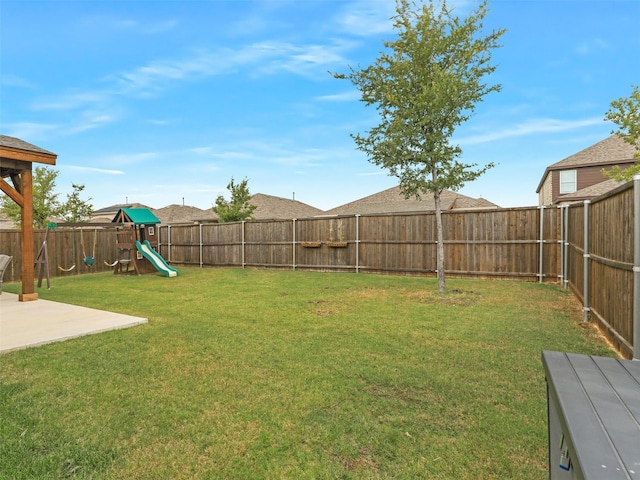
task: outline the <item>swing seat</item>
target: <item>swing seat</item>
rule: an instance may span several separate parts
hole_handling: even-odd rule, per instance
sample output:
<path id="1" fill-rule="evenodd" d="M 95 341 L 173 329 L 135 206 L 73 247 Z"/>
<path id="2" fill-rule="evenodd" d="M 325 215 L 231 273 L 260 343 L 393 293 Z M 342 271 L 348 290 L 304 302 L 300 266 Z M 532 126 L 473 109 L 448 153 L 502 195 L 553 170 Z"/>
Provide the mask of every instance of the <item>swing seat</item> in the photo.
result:
<path id="1" fill-rule="evenodd" d="M 106 261 L 104 261 L 104 264 L 109 267 L 114 267 L 120 262 L 117 260 L 111 264 Z"/>
<path id="2" fill-rule="evenodd" d="M 67 269 L 63 268 L 64 267 L 58 266 L 58 268 L 59 270 L 65 272 L 69 272 L 75 269 L 76 265 L 74 263 L 72 266 Z"/>
<path id="3" fill-rule="evenodd" d="M 84 264 L 89 267 L 93 266 L 95 262 L 95 259 L 92 257 L 84 257 Z"/>

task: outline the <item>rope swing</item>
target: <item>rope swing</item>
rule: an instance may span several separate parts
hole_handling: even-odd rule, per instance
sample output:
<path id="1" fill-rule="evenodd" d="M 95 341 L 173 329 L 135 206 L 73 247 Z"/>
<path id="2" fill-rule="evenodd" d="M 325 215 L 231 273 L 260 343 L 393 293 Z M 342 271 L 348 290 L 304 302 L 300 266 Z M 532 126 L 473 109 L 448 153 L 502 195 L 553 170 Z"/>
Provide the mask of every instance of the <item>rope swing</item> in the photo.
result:
<path id="1" fill-rule="evenodd" d="M 97 228 L 94 228 L 94 236 L 92 256 L 87 256 L 85 252 L 83 234 L 83 230 L 81 227 L 80 231 L 82 248 L 83 258 L 84 264 L 89 267 L 94 266 L 95 262 L 95 253 L 97 233 Z"/>
<path id="2" fill-rule="evenodd" d="M 73 265 L 68 268 L 65 268 L 59 265 L 58 264 L 58 269 L 63 272 L 69 272 L 75 269 L 76 265 L 75 262 Z M 75 247 L 75 229 L 73 229 L 72 252 L 73 257 L 72 257 L 75 261 L 76 256 Z M 53 223 L 51 225 L 50 223 L 50 228 L 56 228 L 57 224 Z"/>
<path id="3" fill-rule="evenodd" d="M 110 263 L 105 260 L 103 260 L 103 261 L 104 265 L 111 268 L 115 267 L 119 262 L 119 261 L 116 257 L 116 260 L 112 263 Z M 103 239 L 103 247 L 102 245 L 103 254 L 102 252 L 103 259 L 106 257 L 106 241 L 105 243 Z M 115 242 L 115 248 L 117 252 L 118 245 L 117 241 L 117 237 L 116 235 Z M 104 239 L 104 235 L 102 238 Z"/>

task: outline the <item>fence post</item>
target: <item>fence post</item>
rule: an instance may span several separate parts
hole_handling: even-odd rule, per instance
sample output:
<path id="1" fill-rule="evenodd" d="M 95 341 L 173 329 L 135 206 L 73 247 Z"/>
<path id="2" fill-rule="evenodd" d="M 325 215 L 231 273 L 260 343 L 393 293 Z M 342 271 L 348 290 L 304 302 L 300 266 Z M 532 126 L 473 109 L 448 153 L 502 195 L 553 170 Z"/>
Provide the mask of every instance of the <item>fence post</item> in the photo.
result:
<path id="1" fill-rule="evenodd" d="M 295 217 L 292 221 L 292 237 L 293 241 L 292 246 L 293 253 L 292 254 L 292 269 L 296 271 L 296 221 Z"/>
<path id="2" fill-rule="evenodd" d="M 544 250 L 544 212 L 545 206 L 543 205 L 539 207 L 540 213 L 540 229 L 539 252 L 539 283 L 543 283 L 544 271 L 543 273 L 544 265 L 544 256 L 543 258 Z"/>
<path id="3" fill-rule="evenodd" d="M 243 220 L 241 223 L 241 253 L 241 257 L 242 267 L 244 270 L 245 266 L 245 225 L 246 221 Z"/>
<path id="4" fill-rule="evenodd" d="M 200 223 L 199 226 L 199 244 L 200 264 L 201 269 L 203 266 L 203 244 L 202 227 L 202 223 Z"/>
<path id="5" fill-rule="evenodd" d="M 171 262 L 171 225 L 168 225 L 167 234 L 168 238 L 167 245 L 168 250 L 167 261 L 170 262 Z"/>
<path id="6" fill-rule="evenodd" d="M 564 287 L 565 291 L 568 287 L 569 279 L 568 264 L 569 266 L 568 254 L 569 244 L 569 205 L 565 205 L 564 212 L 565 217 L 564 230 L 565 228 L 564 237 L 564 243 L 563 247 L 564 255 L 564 270 L 565 274 L 564 283 Z"/>
<path id="7" fill-rule="evenodd" d="M 589 210 L 590 200 L 584 200 L 584 239 L 583 262 L 583 304 L 584 320 L 585 322 L 589 320 L 589 261 L 590 257 L 589 252 Z"/>
<path id="8" fill-rule="evenodd" d="M 633 324 L 633 360 L 640 360 L 640 175 L 633 176 L 634 188 L 634 203 L 633 207 L 634 223 L 634 264 L 633 269 L 634 277 Z"/>
<path id="9" fill-rule="evenodd" d="M 564 240 L 563 236 L 564 232 L 564 208 L 563 204 L 558 206 L 559 216 L 559 224 L 558 239 L 560 262 L 559 269 L 560 271 L 558 276 L 561 284 L 564 284 L 565 273 L 564 268 L 564 250 L 563 248 Z"/>
<path id="10" fill-rule="evenodd" d="M 359 234 L 359 222 L 360 214 L 355 214 L 356 220 L 356 238 L 355 242 L 356 246 L 356 254 L 355 269 L 356 273 L 359 273 L 359 247 L 360 243 Z"/>

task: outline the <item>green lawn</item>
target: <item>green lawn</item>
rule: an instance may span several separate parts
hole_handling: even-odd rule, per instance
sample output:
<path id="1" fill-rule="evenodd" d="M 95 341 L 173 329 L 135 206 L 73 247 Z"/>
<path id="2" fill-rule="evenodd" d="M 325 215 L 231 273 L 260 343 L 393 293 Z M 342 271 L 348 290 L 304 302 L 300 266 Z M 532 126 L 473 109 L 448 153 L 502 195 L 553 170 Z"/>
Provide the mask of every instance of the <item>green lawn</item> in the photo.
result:
<path id="1" fill-rule="evenodd" d="M 573 296 L 554 285 L 506 281 L 448 280 L 448 294 L 438 295 L 435 279 L 361 274 L 194 268 L 179 268 L 180 276 L 170 279 L 157 275 L 130 277 L 100 274 L 53 279 L 53 290 L 38 290 L 40 298 L 95 307 L 150 318 L 146 325 L 0 355 L 0 478 L 183 479 L 374 479 L 379 478 L 546 479 L 546 391 L 540 356 L 542 349 L 614 356 L 591 327 L 580 324 L 582 313 Z M 4 284 L 5 291 L 18 292 L 20 284 Z"/>

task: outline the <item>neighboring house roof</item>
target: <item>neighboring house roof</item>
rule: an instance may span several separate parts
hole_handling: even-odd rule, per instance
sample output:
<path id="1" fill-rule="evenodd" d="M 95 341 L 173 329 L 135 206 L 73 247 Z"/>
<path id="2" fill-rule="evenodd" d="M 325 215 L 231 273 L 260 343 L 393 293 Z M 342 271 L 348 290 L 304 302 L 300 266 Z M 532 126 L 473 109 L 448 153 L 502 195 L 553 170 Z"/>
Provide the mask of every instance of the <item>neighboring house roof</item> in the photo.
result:
<path id="1" fill-rule="evenodd" d="M 19 228 L 4 212 L 0 211 L 0 229 L 17 229 Z M 2 253 L 1 250 L 0 253 Z"/>
<path id="2" fill-rule="evenodd" d="M 160 220 L 162 224 L 181 224 L 192 223 L 213 222 L 218 220 L 217 216 L 211 209 L 205 210 L 196 207 L 174 204 L 153 211 Z"/>
<path id="3" fill-rule="evenodd" d="M 554 170 L 564 170 L 583 167 L 594 166 L 611 166 L 619 164 L 631 163 L 635 163 L 634 155 L 636 151 L 635 147 L 626 142 L 619 135 L 613 135 L 605 139 L 566 158 L 547 167 L 535 192 L 539 192 L 548 174 Z"/>
<path id="4" fill-rule="evenodd" d="M 564 203 L 581 201 L 597 197 L 610 191 L 627 182 L 610 179 L 605 181 L 595 184 L 572 193 L 560 195 L 556 200 L 556 203 Z"/>
<path id="5" fill-rule="evenodd" d="M 309 218 L 325 213 L 321 210 L 296 200 L 288 199 L 281 197 L 273 196 L 259 193 L 252 196 L 249 203 L 257 207 L 252 214 L 255 219 L 282 219 Z"/>
<path id="6" fill-rule="evenodd" d="M 153 211 L 153 209 L 143 204 L 137 203 L 131 203 L 127 204 L 119 204 L 113 205 L 96 210 L 94 210 L 92 215 L 88 223 L 103 223 L 112 222 L 114 217 L 121 209 L 126 208 L 141 208 L 148 209 Z"/>
<path id="7" fill-rule="evenodd" d="M 430 194 L 423 194 L 419 200 L 414 197 L 407 198 L 401 193 L 400 188 L 397 186 L 346 204 L 324 212 L 325 215 L 378 214 L 423 211 L 435 211 L 434 197 Z M 446 190 L 441 193 L 441 204 L 442 210 L 489 208 L 500 208 L 495 204 L 482 198 L 476 199 L 452 191 Z"/>
<path id="8" fill-rule="evenodd" d="M 112 221 L 116 223 L 133 223 L 137 225 L 150 225 L 159 224 L 160 220 L 148 209 L 144 208 L 122 208 L 115 216 Z"/>
<path id="9" fill-rule="evenodd" d="M 102 208 L 98 210 L 94 210 L 93 215 L 104 215 L 113 214 L 117 213 L 120 209 L 127 208 L 143 208 L 151 210 L 154 209 L 144 204 L 136 203 L 130 203 L 126 204 L 117 204 Z"/>

